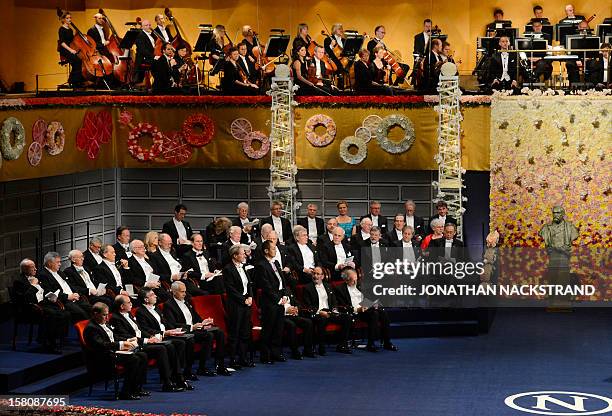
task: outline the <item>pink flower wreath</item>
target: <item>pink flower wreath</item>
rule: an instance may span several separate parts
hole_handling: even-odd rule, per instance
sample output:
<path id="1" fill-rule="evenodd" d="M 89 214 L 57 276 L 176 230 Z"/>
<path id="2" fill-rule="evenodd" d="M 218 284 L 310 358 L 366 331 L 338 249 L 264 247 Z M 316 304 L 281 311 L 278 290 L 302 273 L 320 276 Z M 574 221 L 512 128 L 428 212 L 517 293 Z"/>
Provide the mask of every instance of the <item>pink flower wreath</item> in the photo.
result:
<path id="1" fill-rule="evenodd" d="M 129 133 L 127 144 L 128 144 L 128 150 L 132 157 L 143 162 L 149 161 L 159 156 L 162 151 L 162 147 L 164 142 L 164 138 L 162 132 L 155 126 L 149 123 L 138 123 Z M 144 135 L 150 135 L 153 140 L 153 144 L 149 149 L 145 149 L 138 144 L 138 140 Z"/>

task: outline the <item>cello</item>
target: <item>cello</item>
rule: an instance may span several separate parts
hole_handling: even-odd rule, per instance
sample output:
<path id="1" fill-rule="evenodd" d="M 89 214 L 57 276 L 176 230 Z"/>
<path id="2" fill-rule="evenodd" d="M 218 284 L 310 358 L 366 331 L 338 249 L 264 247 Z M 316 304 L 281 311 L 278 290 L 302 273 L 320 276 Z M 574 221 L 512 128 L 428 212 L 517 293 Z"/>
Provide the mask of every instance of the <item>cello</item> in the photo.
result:
<path id="1" fill-rule="evenodd" d="M 130 73 L 127 60 L 121 58 L 126 56 L 125 51 L 120 48 L 121 39 L 118 35 L 110 20 L 101 7 L 98 12 L 103 15 L 106 23 L 111 33 L 106 47 L 109 54 L 112 58 L 113 68 L 113 73 L 116 79 L 120 81 L 122 84 L 126 84 L 130 82 Z"/>
<path id="2" fill-rule="evenodd" d="M 191 57 L 192 53 L 192 48 L 188 42 L 182 36 L 175 18 L 173 17 L 172 13 L 169 8 L 165 8 L 164 13 L 172 23 L 176 32 L 176 36 L 171 42 L 173 47 L 177 50 L 184 46 L 187 50 L 187 56 Z"/>
<path id="3" fill-rule="evenodd" d="M 82 62 L 82 74 L 85 79 L 91 81 L 97 78 L 101 78 L 114 72 L 112 64 L 108 58 L 98 52 L 94 39 L 87 35 L 81 32 L 75 24 L 71 21 L 70 26 L 77 32 L 69 47 L 76 50 L 76 54 Z M 61 9 L 57 8 L 58 17 L 63 14 Z"/>
<path id="4" fill-rule="evenodd" d="M 155 38 L 154 52 L 153 55 L 156 56 L 162 56 L 163 54 L 163 47 L 164 41 L 160 36 L 158 33 L 153 30 L 152 29 L 151 33 Z M 142 21 L 141 17 L 136 17 L 135 21 L 138 26 L 142 26 L 141 25 Z M 140 27 L 141 31 L 143 29 Z"/>

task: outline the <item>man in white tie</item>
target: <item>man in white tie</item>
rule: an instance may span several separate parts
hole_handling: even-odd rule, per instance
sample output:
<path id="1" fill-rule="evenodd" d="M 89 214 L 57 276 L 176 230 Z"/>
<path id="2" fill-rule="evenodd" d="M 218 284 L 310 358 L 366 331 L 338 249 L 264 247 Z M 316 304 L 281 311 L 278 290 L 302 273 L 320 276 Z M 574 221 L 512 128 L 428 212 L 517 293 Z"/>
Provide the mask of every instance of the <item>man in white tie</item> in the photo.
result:
<path id="1" fill-rule="evenodd" d="M 462 241 L 456 238 L 456 225 L 448 222 L 444 227 L 444 237 L 436 240 L 432 240 L 431 246 L 438 248 L 436 252 L 438 258 L 448 261 L 461 261 L 465 257 L 463 252 L 464 248 L 464 245 Z"/>
<path id="2" fill-rule="evenodd" d="M 101 238 L 95 237 L 90 240 L 88 249 L 83 253 L 84 257 L 84 267 L 91 271 L 93 271 L 103 260 L 100 254 L 100 250 L 103 244 Z"/>
<path id="3" fill-rule="evenodd" d="M 306 229 L 308 233 L 308 237 L 315 246 L 320 235 L 324 235 L 325 231 L 325 224 L 323 219 L 317 216 L 318 207 L 315 203 L 310 203 L 307 207 L 307 216 L 297 220 L 297 224 L 300 225 Z"/>
<path id="4" fill-rule="evenodd" d="M 413 244 L 414 232 L 413 228 L 409 225 L 405 225 L 402 231 L 402 239 L 398 241 L 394 242 L 394 247 L 402 248 L 401 254 L 401 258 L 405 259 L 413 263 L 420 257 L 420 249 L 417 243 Z M 400 258 L 399 251 L 395 257 Z"/>
<path id="5" fill-rule="evenodd" d="M 405 224 L 405 218 L 404 214 L 399 213 L 394 216 L 393 228 L 387 235 L 387 240 L 392 244 L 397 241 L 400 241 L 402 238 L 403 231 L 402 231 Z"/>
<path id="6" fill-rule="evenodd" d="M 517 57 L 515 53 L 509 53 L 510 39 L 506 35 L 499 38 L 499 51 L 492 56 L 489 69 L 490 75 L 491 88 L 500 90 L 517 89 L 518 85 L 516 78 L 517 76 Z"/>
<path id="7" fill-rule="evenodd" d="M 90 304 L 98 302 L 103 302 L 112 308 L 113 299 L 106 295 L 106 290 L 104 289 L 99 290 L 93 279 L 93 272 L 84 265 L 84 256 L 82 252 L 78 250 L 71 250 L 68 255 L 71 262 L 71 265 L 63 270 L 65 276 L 67 281 L 76 292 L 83 296 L 88 298 Z"/>
<path id="8" fill-rule="evenodd" d="M 387 260 L 387 249 L 388 245 L 386 241 L 382 239 L 382 233 L 380 228 L 373 226 L 370 232 L 370 239 L 364 241 L 362 248 L 359 253 L 355 253 L 358 259 L 357 265 L 364 268 L 365 273 L 372 270 L 373 264 L 380 263 Z"/>
<path id="9" fill-rule="evenodd" d="M 263 219 L 261 224 L 272 224 L 273 228 L 277 233 L 281 244 L 286 244 L 291 242 L 292 236 L 292 230 L 290 222 L 285 218 L 281 216 L 282 214 L 283 204 L 278 201 L 273 201 L 271 205 L 270 212 L 270 216 Z"/>
<path id="10" fill-rule="evenodd" d="M 423 218 L 415 215 L 416 209 L 416 205 L 413 200 L 408 200 L 404 203 L 405 213 L 404 218 L 405 224 L 412 227 L 414 231 L 414 239 L 419 243 L 424 236 L 426 232 Z"/>
<path id="11" fill-rule="evenodd" d="M 107 38 L 104 27 L 105 23 L 104 15 L 100 13 L 96 13 L 94 16 L 95 24 L 87 31 L 87 35 L 91 36 L 95 40 L 97 50 L 103 53 L 106 49 L 105 47 L 109 44 L 109 40 Z"/>
<path id="12" fill-rule="evenodd" d="M 115 254 L 117 259 L 123 259 L 128 260 L 132 254 L 129 246 L 131 235 L 129 228 L 124 226 L 121 226 L 116 229 L 116 242 L 113 246 L 115 250 Z"/>
<path id="13" fill-rule="evenodd" d="M 113 293 L 114 296 L 121 294 L 129 295 L 125 290 L 125 284 L 131 282 L 131 271 L 129 268 L 128 260 L 124 259 L 116 260 L 116 254 L 113 246 L 109 244 L 104 244 L 101 249 L 101 253 L 103 260 L 93 272 L 94 276 L 94 280 L 95 284 L 106 283 L 106 289 L 110 289 Z"/>
<path id="14" fill-rule="evenodd" d="M 333 231 L 338 225 L 337 219 L 334 217 L 327 219 L 326 225 L 326 229 L 325 233 L 320 236 L 317 240 L 317 246 L 320 251 L 322 246 L 330 243 L 333 239 Z"/>

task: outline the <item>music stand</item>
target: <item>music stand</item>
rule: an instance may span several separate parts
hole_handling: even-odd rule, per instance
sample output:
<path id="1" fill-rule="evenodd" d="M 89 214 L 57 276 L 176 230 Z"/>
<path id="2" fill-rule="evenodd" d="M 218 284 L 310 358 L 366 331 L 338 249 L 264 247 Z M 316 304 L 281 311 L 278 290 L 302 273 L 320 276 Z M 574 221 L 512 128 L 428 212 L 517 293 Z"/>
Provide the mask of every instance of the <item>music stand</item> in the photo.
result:
<path id="1" fill-rule="evenodd" d="M 495 24 L 494 29 L 497 30 L 508 28 L 509 28 L 512 26 L 512 22 L 509 20 L 502 20 L 494 22 Z"/>
<path id="2" fill-rule="evenodd" d="M 566 40 L 567 42 L 566 48 L 569 50 L 573 50 L 594 49 L 590 51 L 585 51 L 577 52 L 576 54 L 583 56 L 583 59 L 590 58 L 595 58 L 599 56 L 599 45 L 600 39 L 596 36 L 588 36 L 575 35 L 571 36 L 568 36 Z"/>
<path id="3" fill-rule="evenodd" d="M 606 36 L 612 34 L 612 24 L 602 24 L 604 23 L 597 25 L 597 35 L 601 40 L 603 43 L 606 37 Z"/>
<path id="4" fill-rule="evenodd" d="M 207 48 L 209 43 L 213 36 L 213 32 L 212 28 L 208 29 L 209 28 L 205 28 L 200 30 L 194 49 L 194 52 L 203 52 L 204 54 L 208 52 Z"/>
<path id="5" fill-rule="evenodd" d="M 544 39 L 520 38 L 515 39 L 515 48 L 518 50 L 547 50 L 547 41 Z M 546 56 L 546 52 L 527 52 L 530 53 L 530 57 L 534 57 L 541 58 Z"/>
<path id="6" fill-rule="evenodd" d="M 566 37 L 569 35 L 573 35 L 577 33 L 577 26 L 576 26 L 572 24 L 557 24 L 556 27 L 556 38 L 559 42 L 561 46 L 566 44 Z"/>
<path id="7" fill-rule="evenodd" d="M 497 29 L 496 30 L 496 38 L 501 38 L 499 37 L 505 36 L 509 37 L 511 45 L 513 42 L 514 44 L 514 38 L 515 40 L 518 36 L 518 28 L 514 28 L 508 27 L 509 28 Z"/>
<path id="8" fill-rule="evenodd" d="M 278 35 L 274 34 L 269 36 L 265 49 L 267 57 L 280 57 L 285 55 L 290 39 L 290 35 Z"/>
<path id="9" fill-rule="evenodd" d="M 548 24 L 549 25 L 542 25 L 542 33 L 545 33 L 549 35 L 551 40 L 554 39 L 554 28 L 552 25 Z M 533 28 L 532 24 L 528 24 L 526 25 L 525 26 L 525 31 L 524 35 L 526 35 L 529 33 L 533 33 Z"/>
<path id="10" fill-rule="evenodd" d="M 363 43 L 364 36 L 359 34 L 352 34 L 347 34 L 346 40 L 345 38 L 344 42 L 343 49 L 341 56 L 346 57 L 353 59 L 360 49 Z"/>
<path id="11" fill-rule="evenodd" d="M 478 40 L 479 45 L 479 49 L 483 49 L 485 53 L 490 54 L 495 53 L 493 52 L 497 49 L 499 42 L 499 38 L 493 37 L 479 37 Z"/>

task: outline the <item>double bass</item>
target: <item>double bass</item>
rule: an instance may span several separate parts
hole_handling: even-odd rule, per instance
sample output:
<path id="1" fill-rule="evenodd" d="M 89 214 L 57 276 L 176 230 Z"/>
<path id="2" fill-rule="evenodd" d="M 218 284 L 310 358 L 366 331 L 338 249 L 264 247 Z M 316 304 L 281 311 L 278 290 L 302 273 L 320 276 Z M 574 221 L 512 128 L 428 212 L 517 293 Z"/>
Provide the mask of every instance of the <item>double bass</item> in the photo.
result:
<path id="1" fill-rule="evenodd" d="M 169 8 L 165 8 L 164 13 L 172 23 L 174 27 L 176 34 L 175 38 L 171 41 L 172 46 L 177 50 L 184 46 L 187 50 L 187 56 L 191 57 L 192 53 L 192 48 L 188 42 L 184 38 L 181 34 L 179 27 L 173 15 Z"/>
<path id="2" fill-rule="evenodd" d="M 121 58 L 126 56 L 126 52 L 119 47 L 122 40 L 118 35 L 110 20 L 101 7 L 98 12 L 102 14 L 111 34 L 108 40 L 109 43 L 106 46 L 108 53 L 112 59 L 113 69 L 113 73 L 116 79 L 120 81 L 122 84 L 126 84 L 130 82 L 130 75 L 129 66 L 127 60 Z"/>
<path id="3" fill-rule="evenodd" d="M 113 65 L 107 57 L 98 52 L 94 39 L 80 31 L 73 21 L 69 25 L 77 32 L 69 47 L 76 50 L 76 54 L 82 62 L 82 74 L 85 79 L 91 81 L 109 75 L 113 72 Z M 62 10 L 58 7 L 57 11 L 59 17 L 63 14 Z"/>

